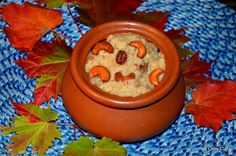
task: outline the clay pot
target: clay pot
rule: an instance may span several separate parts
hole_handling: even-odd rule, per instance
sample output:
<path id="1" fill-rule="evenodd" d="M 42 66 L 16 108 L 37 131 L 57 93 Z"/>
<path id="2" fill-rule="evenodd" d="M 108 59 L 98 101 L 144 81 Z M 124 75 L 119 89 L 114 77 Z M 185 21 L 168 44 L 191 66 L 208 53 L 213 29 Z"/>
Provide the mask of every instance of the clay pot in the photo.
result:
<path id="1" fill-rule="evenodd" d="M 174 122 L 182 110 L 185 97 L 185 88 L 183 79 L 180 72 L 180 61 L 175 47 L 171 41 L 164 34 L 153 27 L 145 24 L 131 21 L 116 21 L 103 24 L 96 27 L 87 32 L 78 42 L 73 52 L 70 64 L 65 73 L 62 86 L 62 96 L 64 105 L 75 122 L 82 128 L 98 137 L 108 137 L 121 142 L 130 142 L 142 140 L 153 136 L 161 132 Z M 145 94 L 135 97 L 121 97 L 107 93 L 103 91 L 91 83 L 85 71 L 85 62 L 88 53 L 97 42 L 105 39 L 109 34 L 124 33 L 129 32 L 139 34 L 157 46 L 165 56 L 166 66 L 165 74 L 160 84 L 156 88 Z"/>

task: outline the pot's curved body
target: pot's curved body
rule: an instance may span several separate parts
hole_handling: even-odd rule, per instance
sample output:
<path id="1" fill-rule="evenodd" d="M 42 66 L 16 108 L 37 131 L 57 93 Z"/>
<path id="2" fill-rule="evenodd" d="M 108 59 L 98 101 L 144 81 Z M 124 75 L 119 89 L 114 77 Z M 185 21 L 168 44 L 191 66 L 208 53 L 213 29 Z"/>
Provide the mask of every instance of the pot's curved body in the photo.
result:
<path id="1" fill-rule="evenodd" d="M 176 48 L 166 35 L 153 27 L 142 23 L 130 21 L 117 21 L 115 22 L 110 22 L 96 27 L 87 32 L 78 42 L 73 52 L 70 64 L 65 73 L 62 84 L 62 96 L 64 104 L 69 113 L 78 125 L 89 132 L 100 137 L 105 136 L 121 142 L 130 142 L 142 140 L 157 134 L 167 128 L 178 116 L 182 110 L 185 96 L 185 88 L 182 76 L 180 70 L 180 60 Z M 105 39 L 112 34 L 121 33 L 125 33 L 130 32 L 139 34 L 159 48 L 165 58 L 166 67 L 163 79 L 161 80 L 160 84 L 150 91 L 136 97 L 124 97 L 113 95 L 103 91 L 90 82 L 88 75 L 85 70 L 85 64 L 88 53 L 96 43 Z"/>
<path id="2" fill-rule="evenodd" d="M 74 82 L 71 75 L 69 67 L 65 73 L 63 80 L 63 89 L 62 91 L 64 104 L 68 112 L 72 117 L 77 124 L 82 128 L 96 136 L 101 137 L 105 136 L 117 141 L 122 142 L 132 142 L 142 140 L 150 137 L 161 132 L 167 128 L 178 116 L 182 110 L 185 97 L 185 88 L 182 76 L 174 87 L 166 96 L 159 100 L 154 103 L 144 107 L 132 109 L 120 109 L 108 107 L 98 103 L 87 96 L 80 90 Z"/>

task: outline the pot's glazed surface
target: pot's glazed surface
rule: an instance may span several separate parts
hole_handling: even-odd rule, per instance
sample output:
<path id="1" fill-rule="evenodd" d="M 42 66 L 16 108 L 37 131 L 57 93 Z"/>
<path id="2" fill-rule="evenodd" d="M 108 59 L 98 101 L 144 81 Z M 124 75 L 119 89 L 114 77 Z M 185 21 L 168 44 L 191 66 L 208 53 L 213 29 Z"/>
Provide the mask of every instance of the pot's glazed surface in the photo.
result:
<path id="1" fill-rule="evenodd" d="M 68 112 L 79 126 L 98 137 L 106 136 L 121 142 L 131 142 L 145 139 L 159 133 L 168 127 L 178 116 L 182 110 L 185 97 L 185 88 L 183 80 L 180 73 L 180 63 L 177 52 L 174 45 L 172 43 L 165 35 L 154 28 L 148 25 L 140 23 L 128 21 L 118 21 L 104 24 L 94 28 L 85 34 L 78 42 L 73 52 L 70 65 L 67 69 L 64 76 L 62 86 L 62 95 L 64 104 Z M 109 94 L 101 90 L 90 82 L 84 68 L 87 55 L 96 42 L 103 40 L 110 34 L 121 33 L 125 32 L 130 32 L 139 34 L 156 45 L 161 51 L 164 54 L 166 63 L 166 69 L 164 77 L 159 86 L 149 92 L 137 97 L 121 97 Z"/>

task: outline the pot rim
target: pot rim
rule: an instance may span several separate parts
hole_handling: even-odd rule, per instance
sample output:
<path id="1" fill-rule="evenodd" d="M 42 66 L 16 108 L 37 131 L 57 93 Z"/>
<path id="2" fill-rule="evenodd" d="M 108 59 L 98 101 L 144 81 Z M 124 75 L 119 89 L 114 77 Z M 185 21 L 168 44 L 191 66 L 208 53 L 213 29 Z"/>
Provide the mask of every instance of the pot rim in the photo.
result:
<path id="1" fill-rule="evenodd" d="M 151 104 L 161 99 L 168 94 L 175 85 L 180 75 L 180 60 L 176 49 L 174 45 L 171 41 L 165 34 L 153 27 L 149 25 L 140 22 L 132 21 L 114 21 L 112 22 L 108 22 L 95 27 L 90 30 L 80 38 L 74 49 L 71 57 L 70 66 L 71 72 L 73 79 L 82 92 L 92 99 L 101 104 L 109 107 L 123 109 L 132 109 L 146 106 Z M 96 86 L 92 84 L 87 76 L 85 69 L 85 63 L 87 54 L 96 43 L 106 38 L 110 34 L 122 33 L 125 32 L 129 32 L 139 34 L 146 39 L 150 41 L 156 45 L 161 51 L 165 55 L 166 68 L 164 76 L 162 80 L 159 85 L 150 91 L 146 93 L 136 97 L 123 97 L 111 94 L 104 91 L 100 89 Z M 160 40 L 166 43 L 166 45 L 162 45 Z M 154 39 L 159 37 L 158 41 Z"/>

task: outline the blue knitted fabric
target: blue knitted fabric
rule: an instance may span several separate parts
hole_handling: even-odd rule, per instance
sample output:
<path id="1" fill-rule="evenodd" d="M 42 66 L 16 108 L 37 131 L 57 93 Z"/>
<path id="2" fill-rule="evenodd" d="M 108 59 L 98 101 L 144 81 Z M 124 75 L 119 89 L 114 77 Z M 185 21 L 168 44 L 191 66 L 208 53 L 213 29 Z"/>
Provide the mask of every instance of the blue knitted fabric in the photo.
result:
<path id="1" fill-rule="evenodd" d="M 212 73 L 211 75 L 214 79 L 223 80 L 227 79 L 236 80 L 236 14 L 234 10 L 229 8 L 217 1 L 213 0 L 150 0 L 145 2 L 137 9 L 141 11 L 149 11 L 158 10 L 172 13 L 166 26 L 166 30 L 173 28 L 177 29 L 182 27 L 186 28 L 186 35 L 192 39 L 184 45 L 194 51 L 199 51 L 201 59 L 208 61 L 216 60 L 211 69 Z M 179 156 L 190 155 L 198 156 L 205 155 L 236 155 L 236 120 L 224 122 L 221 129 L 215 134 L 212 129 L 202 127 L 198 128 L 194 123 L 192 115 L 185 115 L 183 110 L 180 116 L 168 130 L 152 138 L 145 141 L 131 144 L 122 144 L 128 151 L 128 155 L 175 155 Z M 19 52 L 11 46 L 5 34 L 1 30 L 0 35 L 0 109 L 1 113 L 0 118 L 0 125 L 9 125 L 9 121 L 16 115 L 14 109 L 10 103 L 10 99 L 15 102 L 24 103 L 28 103 L 33 100 L 33 92 L 36 80 L 28 78 L 23 70 L 14 63 L 17 59 L 25 57 L 25 54 Z M 66 144 L 74 140 L 73 128 L 68 126 L 59 126 L 62 136 L 61 140 L 56 140 L 53 146 L 48 149 L 45 155 L 61 155 Z M 63 14 L 64 23 L 56 30 L 65 34 L 75 42 L 79 40 L 80 36 L 72 19 L 69 15 L 65 6 L 59 9 Z M 57 101 L 52 99 L 49 103 L 53 110 L 59 114 L 59 122 L 74 123 L 66 112 L 60 97 Z M 10 143 L 10 135 L 3 135 L 0 131 L 0 155 L 7 155 L 8 151 L 5 146 Z M 0 5 L 6 4 L 13 2 L 22 4 L 25 1 L 13 0 L 3 0 Z M 80 24 L 81 29 L 85 32 L 90 28 Z M 51 40 L 52 34 L 48 34 L 43 40 Z M 29 147 L 24 155 L 31 155 L 31 147 Z M 5 27 L 6 23 L 0 20 L 0 28 Z M 76 43 L 72 43 L 66 40 L 69 46 L 74 47 Z M 73 14 L 77 16 L 73 7 L 71 7 Z M 186 98 L 191 99 L 191 96 L 187 93 Z M 77 139 L 81 134 L 77 132 Z"/>

